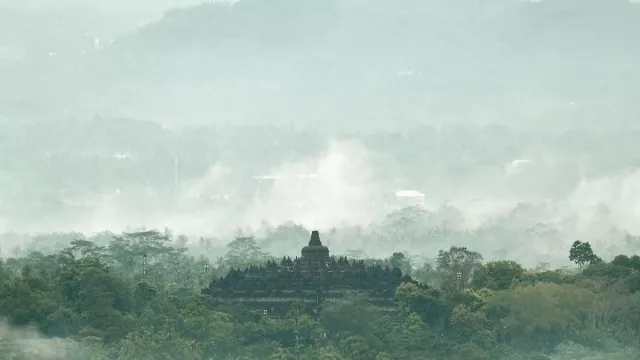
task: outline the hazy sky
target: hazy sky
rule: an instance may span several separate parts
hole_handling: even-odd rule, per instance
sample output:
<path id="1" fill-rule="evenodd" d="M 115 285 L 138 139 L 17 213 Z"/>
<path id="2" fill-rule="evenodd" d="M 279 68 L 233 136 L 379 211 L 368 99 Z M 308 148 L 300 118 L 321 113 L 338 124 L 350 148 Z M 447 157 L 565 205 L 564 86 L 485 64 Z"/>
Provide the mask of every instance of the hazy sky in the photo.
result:
<path id="1" fill-rule="evenodd" d="M 213 122 L 331 124 L 344 128 L 402 126 L 415 123 L 472 122 L 518 125 L 599 124 L 605 116 L 610 124 L 636 123 L 633 114 L 638 112 L 640 47 L 640 8 L 625 1 L 575 0 L 544 1 L 535 3 L 512 0 L 386 1 L 321 0 L 312 2 L 244 0 L 230 6 L 207 4 L 169 12 L 165 18 L 147 25 L 173 6 L 187 6 L 190 2 L 77 2 L 57 7 L 34 4 L 28 12 L 5 7 L 0 12 L 0 63 L 4 81 L 0 86 L 0 116 L 30 119 L 125 115 L 172 124 Z"/>
<path id="2" fill-rule="evenodd" d="M 540 2 L 509 0 L 242 0 L 232 5 L 179 1 L 0 0 L 0 124 L 13 135 L 4 137 L 0 182 L 5 190 L 0 201 L 23 201 L 23 213 L 0 216 L 0 230 L 81 230 L 89 232 L 132 225 L 169 226 L 190 233 L 230 232 L 237 226 L 292 220 L 319 227 L 332 227 L 343 221 L 364 225 L 379 219 L 387 210 L 371 209 L 371 202 L 406 185 L 424 192 L 434 210 L 448 201 L 461 209 L 467 225 L 476 228 L 509 215 L 520 202 L 541 205 L 543 215 L 529 217 L 565 233 L 567 242 L 577 236 L 605 236 L 611 231 L 640 232 L 633 220 L 640 210 L 634 197 L 638 184 L 638 158 L 633 150 L 640 121 L 640 7 L 625 0 L 544 0 Z M 243 192 L 251 172 L 319 172 L 323 177 L 303 184 L 282 178 L 259 196 L 261 202 L 233 210 L 213 205 L 198 205 L 183 199 L 208 195 L 216 189 Z M 222 145 L 216 131 L 208 139 L 180 134 L 182 125 L 276 125 L 275 135 L 256 128 L 243 130 L 251 135 L 228 138 L 235 146 Z M 33 208 L 46 209 L 64 194 L 73 193 L 83 201 L 100 203 L 90 211 L 50 212 L 35 221 L 28 217 Z M 173 207 L 159 206 L 165 199 L 164 188 L 173 183 L 173 160 L 178 156 L 185 175 Z M 313 146 L 289 146 L 294 127 L 324 135 L 307 141 Z M 367 139 L 361 134 L 385 130 L 396 133 L 385 140 Z M 420 125 L 433 125 L 418 136 L 403 140 Z M 115 118 L 147 119 L 150 123 L 115 122 Z M 108 128 L 89 123 L 97 117 L 111 121 Z M 86 134 L 93 126 L 105 132 L 98 138 Z M 382 173 L 397 172 L 395 179 L 380 181 Z M 72 118 L 87 126 L 67 125 Z M 299 207 L 298 202 L 315 203 L 314 207 Z M 345 133 L 355 134 L 350 140 L 340 139 Z M 121 179 L 136 179 L 121 187 Z M 157 123 L 175 130 L 166 132 Z"/>

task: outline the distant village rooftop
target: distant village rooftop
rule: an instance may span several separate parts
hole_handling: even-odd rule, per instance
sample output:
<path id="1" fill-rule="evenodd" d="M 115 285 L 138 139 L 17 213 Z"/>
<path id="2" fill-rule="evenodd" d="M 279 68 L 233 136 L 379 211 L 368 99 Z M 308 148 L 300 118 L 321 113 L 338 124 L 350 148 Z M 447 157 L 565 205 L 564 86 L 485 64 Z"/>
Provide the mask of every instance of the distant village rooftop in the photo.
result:
<path id="1" fill-rule="evenodd" d="M 395 192 L 395 196 L 397 197 L 404 198 L 424 198 L 425 196 L 424 194 L 416 190 L 400 190 Z"/>

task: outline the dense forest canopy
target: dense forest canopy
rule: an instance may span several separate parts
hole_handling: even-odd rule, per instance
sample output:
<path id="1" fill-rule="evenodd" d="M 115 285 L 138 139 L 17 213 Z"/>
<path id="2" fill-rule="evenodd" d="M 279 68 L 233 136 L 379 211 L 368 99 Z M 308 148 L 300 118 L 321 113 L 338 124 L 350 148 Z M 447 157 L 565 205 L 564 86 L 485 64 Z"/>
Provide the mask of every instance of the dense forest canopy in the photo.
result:
<path id="1" fill-rule="evenodd" d="M 439 251 L 433 263 L 413 264 L 401 253 L 391 254 L 384 259 L 364 259 L 369 262 L 398 268 L 422 282 L 422 288 L 412 284 L 402 284 L 396 290 L 397 313 L 381 313 L 356 292 L 346 302 L 327 304 L 316 315 L 297 312 L 295 302 L 287 315 L 273 317 L 236 306 L 213 307 L 200 292 L 212 278 L 223 276 L 230 269 L 260 264 L 272 258 L 252 237 L 240 237 L 230 242 L 227 249 L 211 250 L 205 238 L 198 244 L 189 244 L 186 238 L 168 232 L 144 231 L 117 235 L 105 233 L 89 238 L 77 234 L 40 236 L 38 245 L 26 254 L 4 257 L 0 262 L 0 315 L 6 319 L 0 330 L 0 359 L 311 359 L 510 359 L 598 360 L 631 359 L 640 356 L 640 349 L 635 348 L 640 340 L 640 257 L 622 254 L 607 262 L 600 259 L 588 243 L 576 241 L 566 253 L 581 269 L 527 269 L 512 261 L 484 261 L 481 253 L 465 247 L 453 247 Z M 59 250 L 50 249 L 55 242 Z"/>

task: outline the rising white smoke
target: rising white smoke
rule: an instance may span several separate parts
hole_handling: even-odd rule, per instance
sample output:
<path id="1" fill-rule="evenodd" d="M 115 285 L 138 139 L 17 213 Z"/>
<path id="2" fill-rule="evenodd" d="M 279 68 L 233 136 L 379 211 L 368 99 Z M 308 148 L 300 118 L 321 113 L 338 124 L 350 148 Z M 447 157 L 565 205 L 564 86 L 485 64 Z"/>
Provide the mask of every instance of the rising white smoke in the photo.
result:
<path id="1" fill-rule="evenodd" d="M 232 170 L 234 164 L 216 163 L 202 177 L 182 185 L 177 201 L 168 200 L 150 190 L 136 194 L 112 194 L 99 196 L 101 200 L 81 213 L 55 216 L 50 219 L 40 219 L 19 230 L 28 232 L 75 231 L 94 233 L 107 229 L 117 232 L 131 227 L 170 228 L 176 232 L 197 236 L 231 234 L 238 228 L 248 227 L 256 229 L 265 222 L 276 224 L 292 221 L 313 228 L 328 228 L 346 223 L 365 225 L 379 218 L 380 212 L 374 211 L 373 203 L 386 192 L 392 193 L 394 188 L 385 189 L 375 177 L 370 158 L 370 152 L 358 141 L 336 141 L 330 142 L 324 152 L 317 156 L 278 165 L 265 174 L 256 174 L 255 185 L 261 188 L 248 196 L 239 189 L 238 180 Z"/>
<path id="2" fill-rule="evenodd" d="M 29 327 L 23 327 L 19 328 L 8 325 L 4 320 L 0 320 L 0 360 L 18 359 L 31 360 L 78 360 L 83 359 L 90 360 L 97 354 L 93 351 L 85 346 L 68 339 L 48 338 L 39 333 L 36 329 Z"/>
<path id="3" fill-rule="evenodd" d="M 176 233 L 197 237 L 208 236 L 228 239 L 240 228 L 254 231 L 266 223 L 277 225 L 291 221 L 306 227 L 326 230 L 347 224 L 360 226 L 366 230 L 391 210 L 384 207 L 385 195 L 393 194 L 396 188 L 376 176 L 375 155 L 359 141 L 343 141 L 333 140 L 321 154 L 298 161 L 284 163 L 256 176 L 254 193 L 241 201 L 242 190 L 232 164 L 216 163 L 201 178 L 183 184 L 176 201 L 145 188 L 134 194 L 100 194 L 104 200 L 80 213 L 63 214 L 42 219 L 31 219 L 27 226 L 16 228 L 9 221 L 5 225 L 8 230 L 30 232 L 66 232 L 77 231 L 90 234 L 106 230 L 117 232 L 131 228 L 170 228 Z M 485 233 L 482 244 L 467 244 L 487 254 L 504 251 L 504 256 L 533 265 L 540 260 L 561 264 L 568 261 L 564 255 L 574 240 L 590 241 L 600 255 L 606 258 L 630 249 L 625 233 L 638 234 L 640 227 L 634 219 L 640 214 L 640 200 L 634 195 L 640 193 L 640 170 L 608 177 L 582 180 L 568 196 L 542 199 L 483 193 L 481 186 L 474 189 L 473 179 L 469 179 L 469 186 L 457 194 L 451 188 L 444 201 L 440 190 L 424 189 L 426 208 L 433 213 L 432 220 L 445 215 L 446 209 L 455 210 L 456 226 L 460 231 L 480 231 Z M 540 162 L 530 161 L 526 174 L 500 171 L 494 175 L 497 184 L 506 189 L 512 184 L 553 175 L 557 167 L 542 168 Z M 432 246 L 444 248 L 459 239 L 445 239 Z M 399 240 L 396 245 L 408 247 L 399 250 L 423 251 Z M 1 244 L 6 253 L 17 244 Z"/>
<path id="4" fill-rule="evenodd" d="M 328 228 L 345 223 L 358 224 L 367 224 L 376 219 L 371 209 L 376 199 L 384 190 L 376 180 L 370 164 L 369 153 L 361 143 L 354 141 L 331 141 L 325 153 L 318 158 L 290 164 L 284 164 L 273 171 L 275 178 L 272 188 L 263 196 L 259 197 L 254 205 L 250 207 L 244 215 L 245 224 L 257 225 L 264 220 L 276 224 L 292 221 L 314 228 Z"/>

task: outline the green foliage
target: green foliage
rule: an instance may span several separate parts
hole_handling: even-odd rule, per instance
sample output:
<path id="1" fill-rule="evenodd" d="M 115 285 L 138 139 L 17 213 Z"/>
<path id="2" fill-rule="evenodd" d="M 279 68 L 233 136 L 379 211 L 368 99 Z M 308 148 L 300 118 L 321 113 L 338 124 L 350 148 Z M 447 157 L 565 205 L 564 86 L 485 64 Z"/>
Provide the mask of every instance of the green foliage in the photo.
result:
<path id="1" fill-rule="evenodd" d="M 485 350 L 481 348 L 477 345 L 473 343 L 466 343 L 457 347 L 454 353 L 453 359 L 458 360 L 491 360 L 490 354 Z"/>
<path id="2" fill-rule="evenodd" d="M 361 294 L 349 294 L 343 301 L 323 303 L 318 312 L 306 312 L 302 303 L 291 304 L 289 312 L 279 317 L 270 317 L 237 304 L 214 308 L 200 291 L 212 277 L 224 273 L 228 268 L 258 263 L 267 257 L 254 238 L 240 237 L 229 244 L 229 253 L 217 264 L 187 255 L 184 238 L 154 231 L 120 235 L 100 243 L 79 237 L 69 240 L 70 245 L 48 255 L 34 251 L 24 256 L 0 261 L 0 318 L 6 319 L 6 325 L 0 325 L 0 359 L 142 360 L 147 359 L 286 359 L 331 360 L 354 359 L 372 360 L 421 359 L 446 360 L 456 359 L 589 360 L 639 358 L 636 346 L 640 340 L 640 274 L 637 256 L 620 255 L 609 263 L 595 261 L 579 273 L 546 269 L 527 271 L 513 261 L 495 261 L 482 264 L 482 255 L 457 246 L 440 252 L 435 268 L 428 270 L 438 281 L 435 287 L 406 282 L 396 289 L 397 313 L 383 313 Z M 381 262 L 415 271 L 405 254 L 396 253 Z M 459 274 L 461 286 L 453 288 L 447 281 Z M 595 260 L 585 249 L 580 258 Z M 53 356 L 41 357 L 44 350 Z"/>
<path id="3" fill-rule="evenodd" d="M 573 261 L 581 267 L 586 264 L 593 264 L 603 261 L 595 255 L 592 249 L 590 243 L 586 242 L 575 241 L 572 246 L 570 250 L 569 260 Z"/>
<path id="4" fill-rule="evenodd" d="M 567 342 L 558 346 L 557 353 L 550 357 L 545 358 L 552 360 L 619 360 L 634 359 L 640 357 L 640 351 L 634 348 L 618 346 L 612 349 L 604 351 L 595 351 L 589 347 L 571 342 Z"/>
<path id="5" fill-rule="evenodd" d="M 421 288 L 413 284 L 401 284 L 396 291 L 396 297 L 398 301 L 401 312 L 409 313 L 414 312 L 420 316 L 425 323 L 437 328 L 442 327 L 446 318 L 448 309 L 446 303 L 439 292 L 433 289 Z"/>
<path id="6" fill-rule="evenodd" d="M 472 287 L 477 289 L 482 288 L 487 288 L 493 290 L 506 290 L 515 282 L 517 285 L 524 276 L 524 270 L 518 263 L 511 261 L 496 261 L 494 262 L 490 262 L 478 268 L 473 277 L 472 283 Z"/>
<path id="7" fill-rule="evenodd" d="M 253 237 L 238 237 L 227 245 L 229 252 L 224 256 L 223 261 L 224 266 L 230 268 L 242 268 L 261 263 L 268 259 L 268 254 L 262 251 Z"/>
<path id="8" fill-rule="evenodd" d="M 474 272 L 480 268 L 482 264 L 482 257 L 479 253 L 468 250 L 466 247 L 455 247 L 455 246 L 446 251 L 441 250 L 438 255 L 436 271 L 438 272 L 439 278 L 440 288 L 444 291 L 449 294 L 466 289 L 472 279 Z"/>
<path id="9" fill-rule="evenodd" d="M 410 275 L 412 274 L 412 268 L 411 263 L 409 259 L 406 254 L 400 253 L 394 253 L 388 260 L 390 267 L 394 267 L 398 268 L 402 270 L 403 274 Z"/>

